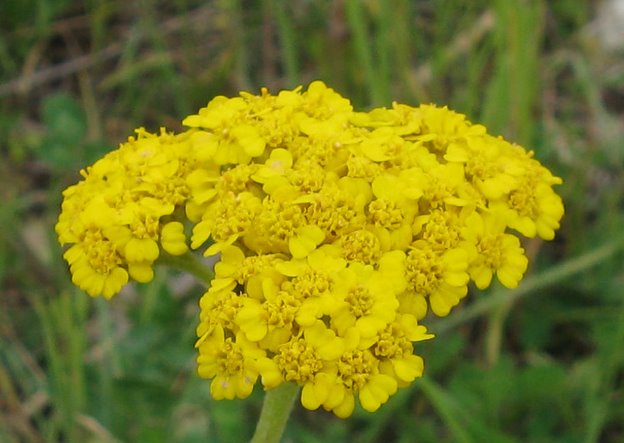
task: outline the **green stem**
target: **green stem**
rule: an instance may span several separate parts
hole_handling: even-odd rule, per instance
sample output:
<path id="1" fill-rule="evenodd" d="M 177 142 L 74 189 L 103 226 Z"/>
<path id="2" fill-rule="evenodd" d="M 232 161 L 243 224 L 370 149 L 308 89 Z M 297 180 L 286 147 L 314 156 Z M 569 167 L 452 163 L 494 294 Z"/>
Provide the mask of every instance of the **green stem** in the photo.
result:
<path id="1" fill-rule="evenodd" d="M 368 91 L 370 91 L 370 99 L 373 104 L 378 105 L 385 102 L 383 86 L 379 81 L 378 74 L 376 69 L 372 47 L 369 41 L 368 36 L 364 7 L 360 0 L 347 0 L 345 4 L 345 11 L 347 23 L 353 35 L 353 42 L 355 49 L 357 60 L 364 74 Z"/>
<path id="2" fill-rule="evenodd" d="M 280 440 L 294 404 L 294 401 L 299 391 L 299 386 L 293 383 L 286 382 L 276 388 L 266 392 L 260 417 L 253 437 L 250 443 L 278 443 Z"/>
<path id="3" fill-rule="evenodd" d="M 485 338 L 485 358 L 486 362 L 489 366 L 493 366 L 497 361 L 499 357 L 504 330 L 505 321 L 514 304 L 513 300 L 509 299 L 504 303 L 492 309 L 488 319 L 489 322 L 487 332 Z"/>
<path id="4" fill-rule="evenodd" d="M 284 66 L 289 87 L 296 87 L 299 77 L 299 64 L 297 52 L 297 42 L 295 30 L 292 25 L 294 21 L 288 14 L 287 8 L 288 2 L 281 0 L 273 0 L 272 5 L 274 9 L 278 27 L 278 32 L 281 46 L 282 62 Z"/>
<path id="5" fill-rule="evenodd" d="M 156 262 L 159 265 L 167 266 L 180 271 L 188 272 L 199 280 L 207 285 L 211 282 L 214 277 L 214 275 L 207 266 L 198 259 L 196 255 L 190 252 L 180 256 L 174 256 L 163 252 Z"/>

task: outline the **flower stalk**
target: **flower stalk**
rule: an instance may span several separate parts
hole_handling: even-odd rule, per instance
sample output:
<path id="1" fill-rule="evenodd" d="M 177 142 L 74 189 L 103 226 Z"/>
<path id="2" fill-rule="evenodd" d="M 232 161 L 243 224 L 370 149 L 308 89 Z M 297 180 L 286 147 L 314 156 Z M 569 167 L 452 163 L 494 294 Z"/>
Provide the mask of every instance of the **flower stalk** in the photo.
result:
<path id="1" fill-rule="evenodd" d="M 280 440 L 293 407 L 297 395 L 299 391 L 299 386 L 293 383 L 283 383 L 276 388 L 266 392 L 261 413 L 254 435 L 251 440 L 251 443 L 278 443 Z"/>
<path id="2" fill-rule="evenodd" d="M 169 267 L 183 272 L 187 272 L 195 277 L 199 281 L 208 286 L 214 277 L 214 275 L 207 266 L 198 259 L 197 255 L 187 251 L 186 255 L 176 256 L 164 253 L 158 258 L 157 264 Z"/>

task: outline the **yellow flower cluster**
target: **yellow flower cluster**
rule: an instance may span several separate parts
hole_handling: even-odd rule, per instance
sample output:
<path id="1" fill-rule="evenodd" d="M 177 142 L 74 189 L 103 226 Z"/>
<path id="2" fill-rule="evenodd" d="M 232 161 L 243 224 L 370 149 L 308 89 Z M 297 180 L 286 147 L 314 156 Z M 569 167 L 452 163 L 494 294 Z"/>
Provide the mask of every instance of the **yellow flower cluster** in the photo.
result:
<path id="1" fill-rule="evenodd" d="M 67 189 L 57 229 L 61 242 L 73 244 L 65 253 L 75 283 L 92 295 L 113 296 L 130 278 L 144 283 L 153 277 L 152 265 L 162 251 L 175 255 L 187 253 L 185 229 L 191 232 L 190 245 L 194 250 L 208 243 L 203 255 L 219 255 L 210 287 L 201 299 L 198 369 L 200 376 L 212 379 L 210 390 L 214 399 L 247 397 L 259 379 L 266 390 L 290 381 L 302 386 L 301 403 L 308 409 L 324 408 L 343 418 L 351 415 L 357 399 L 365 410 L 374 411 L 399 389 L 423 374 L 423 360 L 414 353 L 414 343 L 432 337 L 419 322 L 429 310 L 443 317 L 466 296 L 470 280 L 480 289 L 489 287 L 494 275 L 505 287 L 516 288 L 529 264 L 517 234 L 551 240 L 565 209 L 553 186 L 561 183 L 526 150 L 487 133 L 485 127 L 469 123 L 462 114 L 428 104 L 416 108 L 400 104 L 365 112 L 354 112 L 350 102 L 320 82 L 313 82 L 305 92 L 299 88 L 274 95 L 263 89 L 260 95 L 242 93 L 236 98 L 218 97 L 182 122 L 190 129 L 181 134 L 148 134 L 144 130 L 82 173 L 85 180 Z"/>
<path id="2" fill-rule="evenodd" d="M 153 264 L 160 254 L 161 249 L 173 255 L 182 255 L 188 250 L 184 228 L 184 206 L 189 197 L 188 176 L 191 171 L 204 166 L 197 156 L 197 149 L 191 144 L 189 134 L 172 135 L 163 131 L 158 135 L 153 135 L 140 128 L 136 138 L 132 137 L 117 150 L 110 153 L 85 170 L 81 171 L 84 180 L 66 189 L 63 194 L 64 198 L 56 230 L 61 244 L 73 244 L 63 255 L 69 264 L 73 282 L 92 296 L 103 294 L 107 298 L 113 297 L 127 283 L 130 277 L 139 282 L 150 282 L 153 277 Z"/>

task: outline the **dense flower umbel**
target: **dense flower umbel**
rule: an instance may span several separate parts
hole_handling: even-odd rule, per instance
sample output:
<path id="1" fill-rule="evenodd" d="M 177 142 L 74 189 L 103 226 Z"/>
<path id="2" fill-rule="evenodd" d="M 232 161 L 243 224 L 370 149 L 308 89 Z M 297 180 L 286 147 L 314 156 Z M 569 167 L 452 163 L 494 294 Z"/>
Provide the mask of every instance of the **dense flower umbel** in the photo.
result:
<path id="1" fill-rule="evenodd" d="M 75 283 L 91 295 L 114 296 L 130 278 L 143 283 L 153 278 L 152 265 L 162 252 L 178 256 L 187 252 L 187 232 L 193 249 L 204 248 L 204 255 L 218 255 L 214 279 L 201 300 L 200 323 L 198 327 L 199 375 L 211 379 L 211 394 L 216 398 L 245 398 L 259 379 L 267 390 L 289 381 L 302 385 L 301 403 L 308 409 L 324 408 L 343 418 L 351 415 L 357 398 L 365 410 L 374 411 L 399 389 L 423 374 L 423 360 L 414 353 L 414 343 L 432 337 L 419 322 L 430 311 L 444 317 L 466 296 L 470 280 L 480 289 L 488 287 L 494 276 L 506 287 L 516 288 L 529 264 L 517 234 L 551 240 L 565 209 L 552 186 L 562 183 L 524 149 L 488 134 L 483 126 L 469 123 L 462 114 L 428 104 L 416 108 L 400 104 L 363 113 L 353 111 L 349 101 L 317 81 L 304 92 L 300 88 L 271 95 L 264 88 L 259 96 L 243 93 L 237 98 L 218 97 L 182 122 L 190 128 L 182 134 L 149 134 L 143 130 L 82 173 L 84 180 L 66 190 L 57 229 L 61 243 L 70 245 L 65 254 Z"/>

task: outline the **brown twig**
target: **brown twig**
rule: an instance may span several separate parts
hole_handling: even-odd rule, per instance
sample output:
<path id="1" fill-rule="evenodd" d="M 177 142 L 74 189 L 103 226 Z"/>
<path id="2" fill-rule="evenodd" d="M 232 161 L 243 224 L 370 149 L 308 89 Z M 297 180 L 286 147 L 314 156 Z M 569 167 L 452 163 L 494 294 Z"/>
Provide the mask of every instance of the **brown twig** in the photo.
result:
<path id="1" fill-rule="evenodd" d="M 101 63 L 118 57 L 123 51 L 123 43 L 113 43 L 99 51 L 79 56 L 65 62 L 60 63 L 30 74 L 23 75 L 6 83 L 0 85 L 0 97 L 16 94 L 25 94 L 40 86 L 66 77 L 93 67 Z M 213 7 L 205 6 L 196 9 L 184 15 L 166 20 L 162 25 L 162 30 L 166 35 L 191 26 L 203 24 L 213 12 Z M 128 38 L 120 38 L 119 41 L 126 41 Z M 143 34 L 139 34 L 137 38 L 143 38 Z"/>

